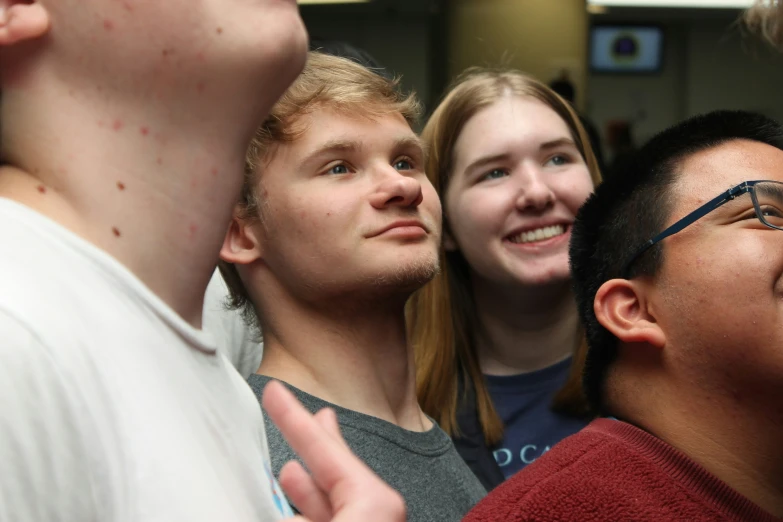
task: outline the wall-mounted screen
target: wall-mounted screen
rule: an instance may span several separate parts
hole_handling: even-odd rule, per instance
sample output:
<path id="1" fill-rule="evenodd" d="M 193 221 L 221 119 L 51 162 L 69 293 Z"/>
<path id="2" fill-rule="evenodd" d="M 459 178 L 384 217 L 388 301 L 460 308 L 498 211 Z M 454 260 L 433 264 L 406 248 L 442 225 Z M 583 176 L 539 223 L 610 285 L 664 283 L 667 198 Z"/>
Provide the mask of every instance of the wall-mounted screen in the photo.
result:
<path id="1" fill-rule="evenodd" d="M 632 73 L 641 74 L 658 72 L 662 66 L 663 43 L 664 38 L 662 28 L 654 26 L 609 25 L 596 25 L 591 28 L 590 47 L 590 67 L 592 71 L 599 73 Z"/>

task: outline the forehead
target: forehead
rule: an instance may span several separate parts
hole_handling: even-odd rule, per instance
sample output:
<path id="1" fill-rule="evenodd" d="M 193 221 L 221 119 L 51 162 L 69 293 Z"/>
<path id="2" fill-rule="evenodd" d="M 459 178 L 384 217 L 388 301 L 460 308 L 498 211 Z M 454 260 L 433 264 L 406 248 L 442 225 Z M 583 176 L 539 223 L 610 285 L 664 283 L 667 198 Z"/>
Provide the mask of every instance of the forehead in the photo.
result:
<path id="1" fill-rule="evenodd" d="M 325 143 L 343 139 L 365 142 L 380 141 L 402 137 L 415 136 L 406 119 L 398 112 L 383 113 L 376 115 L 365 113 L 358 106 L 355 110 L 347 111 L 339 111 L 326 107 L 322 107 L 314 110 L 299 118 L 295 124 L 301 132 L 291 144 L 301 151 L 317 148 Z"/>
<path id="2" fill-rule="evenodd" d="M 783 151 L 767 144 L 748 140 L 734 140 L 692 155 L 681 163 L 675 189 L 674 206 L 678 215 L 686 213 L 726 190 L 744 181 L 764 179 L 783 182 Z"/>
<path id="3" fill-rule="evenodd" d="M 405 140 L 418 143 L 418 139 L 405 118 L 397 112 L 373 116 L 362 115 L 359 111 L 353 112 L 339 111 L 326 107 L 318 107 L 301 116 L 290 124 L 295 136 L 293 140 L 274 144 L 269 150 L 264 165 L 259 168 L 264 179 L 276 172 L 286 171 L 299 166 L 315 153 L 334 144 L 351 145 L 355 150 L 364 151 L 390 146 Z"/>
<path id="4" fill-rule="evenodd" d="M 468 120 L 458 138 L 455 147 L 457 163 L 461 160 L 470 161 L 479 155 L 492 154 L 496 152 L 503 152 L 510 147 L 516 148 L 531 145 L 536 147 L 541 143 L 561 138 L 571 138 L 571 131 L 565 121 L 551 108 L 543 102 L 531 97 L 507 95 L 479 111 Z"/>

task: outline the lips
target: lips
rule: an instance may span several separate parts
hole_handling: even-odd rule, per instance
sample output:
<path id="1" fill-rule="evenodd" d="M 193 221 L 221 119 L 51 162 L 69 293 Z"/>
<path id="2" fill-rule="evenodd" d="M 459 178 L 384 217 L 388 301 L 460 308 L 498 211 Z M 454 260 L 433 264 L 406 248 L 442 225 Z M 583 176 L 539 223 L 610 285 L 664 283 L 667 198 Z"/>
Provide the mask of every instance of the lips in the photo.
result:
<path id="1" fill-rule="evenodd" d="M 401 221 L 396 221 L 377 231 L 369 236 L 367 237 L 374 237 L 396 229 L 406 229 L 410 228 L 413 229 L 418 228 L 425 232 L 428 232 L 428 230 L 422 222 L 415 220 L 399 220 Z"/>
<path id="2" fill-rule="evenodd" d="M 567 226 L 563 224 L 554 224 L 552 225 L 529 229 L 515 233 L 511 235 L 507 236 L 507 240 L 513 243 L 518 244 L 532 243 L 542 241 L 565 234 Z"/>

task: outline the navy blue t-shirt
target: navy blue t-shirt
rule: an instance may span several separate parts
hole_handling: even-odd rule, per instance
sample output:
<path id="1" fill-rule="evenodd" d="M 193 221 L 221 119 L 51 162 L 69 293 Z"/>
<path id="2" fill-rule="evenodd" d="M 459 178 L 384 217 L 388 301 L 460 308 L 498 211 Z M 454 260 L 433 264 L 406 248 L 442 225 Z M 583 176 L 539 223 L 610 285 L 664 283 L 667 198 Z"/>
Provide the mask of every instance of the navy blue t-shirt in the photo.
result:
<path id="1" fill-rule="evenodd" d="M 503 440 L 494 451 L 494 456 L 504 476 L 508 478 L 534 461 L 562 439 L 579 431 L 589 423 L 591 419 L 579 419 L 553 412 L 551 406 L 554 397 L 568 379 L 571 362 L 571 357 L 561 362 L 534 372 L 511 376 L 495 376 L 485 375 L 488 389 L 494 405 L 505 427 Z"/>

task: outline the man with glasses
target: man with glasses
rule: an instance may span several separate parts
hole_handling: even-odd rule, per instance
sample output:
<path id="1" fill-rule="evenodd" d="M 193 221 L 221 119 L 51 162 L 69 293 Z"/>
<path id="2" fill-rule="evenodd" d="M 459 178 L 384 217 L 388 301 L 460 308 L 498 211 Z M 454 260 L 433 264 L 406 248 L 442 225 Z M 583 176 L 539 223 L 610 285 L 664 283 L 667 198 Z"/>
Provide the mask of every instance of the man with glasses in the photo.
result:
<path id="1" fill-rule="evenodd" d="M 783 521 L 783 232 L 783 128 L 771 119 L 750 113 L 721 111 L 691 119 L 658 135 L 641 150 L 625 170 L 603 183 L 580 211 L 573 232 L 570 254 L 576 293 L 589 344 L 584 380 L 586 392 L 594 408 L 604 415 L 494 491 L 465 520 L 606 520 Z"/>

